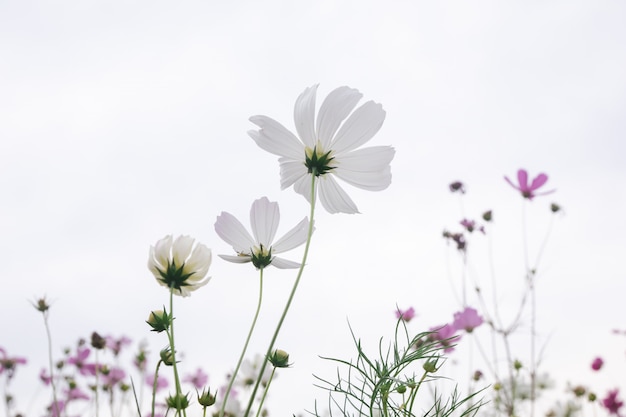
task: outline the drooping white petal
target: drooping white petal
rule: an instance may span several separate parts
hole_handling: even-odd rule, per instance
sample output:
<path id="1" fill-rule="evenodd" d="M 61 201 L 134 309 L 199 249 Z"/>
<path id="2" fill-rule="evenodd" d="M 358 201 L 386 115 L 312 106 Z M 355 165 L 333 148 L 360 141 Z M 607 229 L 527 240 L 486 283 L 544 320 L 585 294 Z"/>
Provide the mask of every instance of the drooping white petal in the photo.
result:
<path id="1" fill-rule="evenodd" d="M 340 125 L 346 118 L 354 108 L 363 95 L 358 90 L 343 86 L 332 91 L 325 99 L 320 108 L 317 119 L 317 139 L 321 142 L 323 150 L 328 152 L 332 139 Z"/>
<path id="2" fill-rule="evenodd" d="M 266 116 L 252 116 L 249 120 L 261 128 L 257 131 L 252 130 L 248 132 L 249 136 L 256 142 L 258 146 L 267 151 L 276 155 L 281 156 L 289 157 L 293 159 L 303 158 L 304 152 L 304 146 L 301 141 L 280 123 Z"/>
<path id="3" fill-rule="evenodd" d="M 215 229 L 218 235 L 225 241 L 231 245 L 236 252 L 241 253 L 248 253 L 255 243 L 252 237 L 238 219 L 229 213 L 223 211 L 220 216 L 217 217 L 215 224 Z"/>
<path id="4" fill-rule="evenodd" d="M 367 142 L 379 131 L 385 119 L 386 113 L 383 109 L 381 104 L 372 101 L 368 101 L 353 112 L 340 128 L 330 148 L 337 154 L 355 149 Z"/>
<path id="5" fill-rule="evenodd" d="M 307 238 L 308 233 L 308 229 L 309 223 L 308 218 L 305 218 L 272 245 L 272 253 L 280 253 L 285 252 L 292 249 L 305 243 Z"/>
<path id="6" fill-rule="evenodd" d="M 295 269 L 299 268 L 301 264 L 293 261 L 288 260 L 278 257 L 273 257 L 270 265 L 280 269 Z"/>
<path id="7" fill-rule="evenodd" d="M 335 176 L 352 185 L 359 188 L 370 191 L 380 191 L 385 189 L 391 184 L 391 169 L 389 165 L 380 171 L 370 172 L 363 172 L 343 170 L 339 168 L 333 171 Z"/>
<path id="8" fill-rule="evenodd" d="M 336 182 L 332 176 L 329 175 L 319 176 L 318 187 L 320 200 L 324 208 L 330 213 L 340 213 L 354 214 L 359 212 L 355 204 L 340 186 Z"/>
<path id="9" fill-rule="evenodd" d="M 184 264 L 191 253 L 192 247 L 195 240 L 189 236 L 185 236 L 181 235 L 174 242 L 172 248 L 172 253 L 175 264 L 179 267 Z"/>
<path id="10" fill-rule="evenodd" d="M 167 235 L 156 243 L 155 247 L 151 247 L 150 254 L 149 267 L 155 276 L 159 276 L 157 271 L 153 268 L 157 268 L 164 272 L 167 268 L 173 242 L 173 239 L 171 235 Z"/>
<path id="11" fill-rule="evenodd" d="M 251 262 L 252 258 L 251 256 L 245 255 L 239 255 L 235 256 L 231 255 L 217 255 L 221 258 L 229 262 L 236 263 L 246 263 Z"/>
<path id="12" fill-rule="evenodd" d="M 285 189 L 287 188 L 303 177 L 307 175 L 307 169 L 304 163 L 304 159 L 294 160 L 282 157 L 284 158 L 279 158 L 280 167 L 281 189 Z"/>
<path id="13" fill-rule="evenodd" d="M 311 188 L 312 174 L 307 174 L 299 179 L 294 183 L 294 190 L 298 193 L 304 196 L 309 203 L 311 202 Z"/>
<path id="14" fill-rule="evenodd" d="M 305 145 L 311 148 L 313 148 L 317 140 L 315 132 L 315 115 L 316 93 L 318 85 L 317 84 L 306 89 L 300 95 L 296 101 L 294 109 L 294 118 L 296 129 L 300 138 Z"/>
<path id="15" fill-rule="evenodd" d="M 256 242 L 262 244 L 266 247 L 270 247 L 272 243 L 279 225 L 280 215 L 278 204 L 275 202 L 271 202 L 265 197 L 254 201 L 251 208 L 250 215 L 250 220 L 252 229 Z"/>
<path id="16" fill-rule="evenodd" d="M 336 158 L 337 167 L 332 173 L 336 173 L 337 169 L 360 172 L 374 172 L 383 170 L 389 165 L 395 154 L 395 148 L 388 146 L 374 146 L 355 150 L 341 155 Z"/>
<path id="17" fill-rule="evenodd" d="M 187 272 L 194 271 L 194 274 L 187 280 L 198 281 L 204 278 L 207 274 L 212 261 L 212 254 L 210 249 L 203 244 L 198 243 L 185 263 L 185 271 Z"/>

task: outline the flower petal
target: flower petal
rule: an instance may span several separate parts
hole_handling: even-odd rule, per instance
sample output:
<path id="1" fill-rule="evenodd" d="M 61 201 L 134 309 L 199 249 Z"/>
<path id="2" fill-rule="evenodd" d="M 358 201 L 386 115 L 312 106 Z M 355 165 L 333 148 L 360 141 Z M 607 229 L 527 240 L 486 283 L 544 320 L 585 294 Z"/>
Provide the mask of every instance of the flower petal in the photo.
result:
<path id="1" fill-rule="evenodd" d="M 317 84 L 306 89 L 297 99 L 294 109 L 294 118 L 296 129 L 300 138 L 305 145 L 311 148 L 315 146 L 317 140 L 315 130 L 315 115 L 316 93 L 318 85 Z"/>
<path id="2" fill-rule="evenodd" d="M 391 169 L 388 164 L 383 170 L 374 172 L 363 172 L 344 170 L 338 168 L 334 171 L 334 175 L 346 182 L 356 187 L 370 191 L 380 191 L 385 189 L 390 185 L 392 177 L 391 173 Z"/>
<path id="3" fill-rule="evenodd" d="M 247 255 L 235 255 L 237 256 L 229 255 L 221 255 L 220 253 L 219 257 L 229 262 L 236 263 L 246 263 L 251 262 L 252 258 L 251 256 Z"/>
<path id="4" fill-rule="evenodd" d="M 212 254 L 210 249 L 202 243 L 198 243 L 192 252 L 190 257 L 185 263 L 185 271 L 195 271 L 195 273 L 188 278 L 188 281 L 199 281 L 205 277 L 208 271 L 212 261 Z"/>
<path id="5" fill-rule="evenodd" d="M 524 192 L 525 191 L 529 191 L 528 184 L 528 176 L 527 171 L 523 169 L 519 169 L 518 172 L 518 179 L 519 187 L 520 191 Z"/>
<path id="6" fill-rule="evenodd" d="M 303 177 L 307 176 L 307 169 L 304 163 L 303 159 L 295 160 L 290 159 L 283 157 L 279 159 L 280 169 L 281 185 L 281 189 L 285 189 L 287 188 Z"/>
<path id="7" fill-rule="evenodd" d="M 278 204 L 275 202 L 271 202 L 265 197 L 254 201 L 251 208 L 250 215 L 250 220 L 253 234 L 256 242 L 265 245 L 266 247 L 270 247 L 272 243 L 279 225 L 280 215 Z"/>
<path id="8" fill-rule="evenodd" d="M 294 190 L 298 193 L 304 196 L 306 200 L 310 203 L 311 201 L 311 188 L 312 174 L 307 174 L 297 180 L 294 184 Z"/>
<path id="9" fill-rule="evenodd" d="M 307 239 L 309 223 L 308 218 L 304 218 L 304 219 L 282 237 L 276 241 L 276 243 L 272 245 L 272 253 L 280 253 L 285 252 L 301 245 L 305 243 Z"/>
<path id="10" fill-rule="evenodd" d="M 381 104 L 372 101 L 368 101 L 354 111 L 341 127 L 336 136 L 330 148 L 337 154 L 355 149 L 369 141 L 380 129 L 385 119 L 386 113 L 383 109 Z"/>
<path id="11" fill-rule="evenodd" d="M 533 191 L 539 188 L 544 185 L 547 181 L 549 177 L 545 174 L 541 173 L 535 178 L 534 178 L 530 186 L 530 190 Z"/>
<path id="12" fill-rule="evenodd" d="M 158 241 L 155 246 L 150 248 L 148 267 L 155 276 L 155 277 L 160 278 L 159 270 L 164 272 L 167 268 L 169 259 L 173 242 L 172 235 L 168 235 Z"/>
<path id="13" fill-rule="evenodd" d="M 186 236 L 180 235 L 174 242 L 172 248 L 172 253 L 173 259 L 178 268 L 179 267 L 182 266 L 186 261 L 190 254 L 195 240 L 191 236 Z"/>
<path id="14" fill-rule="evenodd" d="M 257 131 L 252 130 L 248 132 L 249 136 L 256 142 L 258 146 L 267 151 L 276 155 L 281 156 L 289 157 L 293 159 L 299 159 L 304 158 L 304 145 L 297 137 L 277 121 L 265 116 L 252 116 L 249 120 L 261 128 Z"/>
<path id="15" fill-rule="evenodd" d="M 322 104 L 319 111 L 317 121 L 317 138 L 321 143 L 322 147 L 325 151 L 330 150 L 330 145 L 334 136 L 343 120 L 347 117 L 354 108 L 363 95 L 358 90 L 343 86 L 332 91 L 326 98 Z"/>
<path id="16" fill-rule="evenodd" d="M 274 257 L 271 262 L 270 265 L 280 269 L 295 269 L 299 268 L 302 264 L 295 262 L 291 261 L 278 257 Z"/>
<path id="17" fill-rule="evenodd" d="M 241 223 L 232 214 L 223 211 L 220 216 L 217 217 L 215 224 L 215 229 L 217 233 L 223 240 L 231 245 L 236 252 L 241 253 L 249 253 L 255 243 L 252 237 Z"/>
<path id="18" fill-rule="evenodd" d="M 519 191 L 522 191 L 520 187 L 512 182 L 509 178 L 505 176 L 504 178 L 511 186 Z"/>
<path id="19" fill-rule="evenodd" d="M 383 170 L 388 167 L 395 154 L 395 148 L 388 146 L 374 146 L 355 150 L 347 153 L 336 158 L 337 167 L 333 174 L 338 169 L 359 172 L 374 172 Z"/>
<path id="20" fill-rule="evenodd" d="M 332 176 L 329 175 L 319 176 L 318 187 L 320 200 L 324 208 L 331 214 L 343 212 L 341 213 L 354 214 L 359 212 L 355 204 L 340 186 L 336 182 Z"/>

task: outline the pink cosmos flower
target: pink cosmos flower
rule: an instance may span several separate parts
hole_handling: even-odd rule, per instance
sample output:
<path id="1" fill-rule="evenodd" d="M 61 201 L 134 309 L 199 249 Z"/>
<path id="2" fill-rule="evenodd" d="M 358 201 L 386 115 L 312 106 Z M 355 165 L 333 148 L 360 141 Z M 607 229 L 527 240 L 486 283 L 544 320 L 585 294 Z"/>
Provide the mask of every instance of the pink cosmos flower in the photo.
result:
<path id="1" fill-rule="evenodd" d="M 126 374 L 124 370 L 120 368 L 114 367 L 109 369 L 107 373 L 103 373 L 103 385 L 105 386 L 112 387 L 118 383 L 124 380 Z"/>
<path id="2" fill-rule="evenodd" d="M 444 352 L 447 353 L 454 351 L 452 344 L 458 343 L 460 336 L 455 334 L 457 330 L 455 327 L 449 324 L 442 326 L 436 326 L 431 328 L 430 331 L 433 332 L 430 336 L 435 340 L 439 341 L 444 348 Z"/>
<path id="3" fill-rule="evenodd" d="M 105 337 L 106 343 L 106 347 L 113 351 L 115 356 L 118 356 L 124 346 L 128 346 L 132 343 L 131 339 L 125 336 L 121 336 L 120 338 L 115 338 L 109 335 Z"/>
<path id="4" fill-rule="evenodd" d="M 602 358 L 598 357 L 596 357 L 593 361 L 591 365 L 591 368 L 595 371 L 596 371 L 600 370 L 603 365 L 603 361 Z"/>
<path id="5" fill-rule="evenodd" d="M 67 363 L 75 365 L 79 371 L 81 375 L 92 375 L 92 376 L 96 374 L 96 367 L 95 363 L 88 364 L 86 361 L 90 354 L 90 350 L 88 347 L 84 347 L 78 346 L 76 356 L 72 356 L 67 359 Z"/>
<path id="6" fill-rule="evenodd" d="M 473 220 L 463 219 L 460 223 L 467 231 L 471 233 L 475 230 L 477 230 L 484 234 L 485 234 L 485 230 L 483 226 L 477 226 L 476 222 Z"/>
<path id="7" fill-rule="evenodd" d="M 411 307 L 408 309 L 403 311 L 398 308 L 395 313 L 397 319 L 401 319 L 405 322 L 408 322 L 415 317 L 415 311 L 413 307 Z"/>
<path id="8" fill-rule="evenodd" d="M 602 400 L 602 404 L 608 410 L 610 414 L 614 414 L 615 415 L 620 416 L 619 410 L 623 405 L 623 401 L 620 401 L 616 398 L 620 390 L 616 389 L 608 392 L 607 396 Z"/>
<path id="9" fill-rule="evenodd" d="M 548 191 L 540 193 L 536 193 L 535 191 L 543 186 L 547 181 L 549 177 L 545 174 L 541 173 L 534 178 L 530 184 L 528 184 L 528 175 L 527 171 L 523 169 L 519 169 L 517 174 L 518 180 L 518 185 L 514 184 L 508 177 L 504 177 L 507 182 L 513 187 L 519 191 L 520 191 L 523 197 L 532 200 L 536 196 L 549 194 L 555 191 L 555 190 Z"/>
<path id="10" fill-rule="evenodd" d="M 49 374 L 48 376 L 47 370 L 44 368 L 42 368 L 39 375 L 40 380 L 44 383 L 45 386 L 50 385 L 52 378 Z"/>
<path id="11" fill-rule="evenodd" d="M 162 376 L 157 376 L 156 389 L 157 392 L 161 390 L 162 389 L 167 388 L 169 384 L 168 379 Z M 151 387 L 154 387 L 154 375 L 148 375 L 145 380 L 147 385 Z"/>
<path id="12" fill-rule="evenodd" d="M 16 365 L 21 364 L 26 364 L 27 362 L 26 358 L 20 357 L 9 357 L 6 352 L 4 348 L 0 347 L 0 375 L 5 371 L 7 371 L 8 376 L 10 379 L 15 371 Z"/>
<path id="13" fill-rule="evenodd" d="M 64 392 L 66 396 L 68 402 L 72 400 L 80 400 L 78 399 L 88 400 L 90 399 L 89 395 L 88 395 L 79 388 L 78 387 L 74 387 L 74 388 L 64 390 Z"/>
<path id="14" fill-rule="evenodd" d="M 483 318 L 479 315 L 476 310 L 470 307 L 466 307 L 463 311 L 454 313 L 454 320 L 452 326 L 457 330 L 464 330 L 468 333 L 472 333 L 473 329 L 479 326 L 483 323 Z"/>
<path id="15" fill-rule="evenodd" d="M 196 389 L 200 389 L 204 388 L 208 381 L 208 375 L 203 372 L 201 368 L 197 368 L 195 374 L 190 374 L 186 376 L 183 380 L 183 382 L 188 382 L 192 384 Z"/>

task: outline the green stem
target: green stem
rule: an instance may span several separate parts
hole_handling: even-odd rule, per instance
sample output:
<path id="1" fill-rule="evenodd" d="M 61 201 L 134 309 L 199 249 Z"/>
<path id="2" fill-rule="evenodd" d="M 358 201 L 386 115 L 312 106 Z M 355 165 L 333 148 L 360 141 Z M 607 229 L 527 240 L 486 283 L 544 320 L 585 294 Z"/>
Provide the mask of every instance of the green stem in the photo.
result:
<path id="1" fill-rule="evenodd" d="M 245 412 L 243 417 L 248 417 L 263 374 L 267 365 L 267 360 L 270 356 L 274 345 L 291 304 L 303 273 L 307 258 L 313 230 L 315 205 L 316 199 L 316 186 L 315 188 L 316 172 L 314 168 L 311 177 L 310 215 L 308 233 L 302 260 L 297 276 L 286 304 L 278 323 L 266 353 L 266 360 L 264 360 L 251 395 Z"/>
<path id="2" fill-rule="evenodd" d="M 46 330 L 48 345 L 48 355 L 50 378 L 52 388 L 53 400 L 53 407 L 56 412 L 54 415 L 59 416 L 59 407 L 57 401 L 56 389 L 56 385 L 53 371 L 54 369 L 53 365 L 52 348 L 52 341 L 51 334 L 48 321 L 48 317 L 47 310 L 43 312 L 44 321 L 44 325 Z"/>
<path id="3" fill-rule="evenodd" d="M 156 367 L 153 382 L 153 389 L 151 407 L 151 417 L 155 417 L 155 411 L 156 395 L 158 383 L 158 374 L 160 366 L 163 362 L 162 360 L 159 360 Z"/>
<path id="4" fill-rule="evenodd" d="M 173 294 L 174 289 L 170 287 L 170 314 L 172 318 L 170 323 L 169 330 L 166 332 L 168 336 L 172 358 L 172 365 L 174 374 L 176 389 L 177 405 L 177 409 L 176 414 L 180 416 L 180 400 L 182 392 L 179 376 L 177 368 L 175 343 L 174 342 L 174 324 L 173 301 Z M 183 409 L 183 415 L 186 417 L 186 411 L 187 410 Z"/>
<path id="5" fill-rule="evenodd" d="M 265 387 L 262 398 L 261 398 L 259 406 L 255 417 L 259 417 L 262 410 L 262 407 L 266 397 L 269 390 L 270 385 L 273 379 L 276 369 L 276 367 L 274 367 L 271 374 L 268 382 L 266 386 Z"/>
<path id="6" fill-rule="evenodd" d="M 223 417 L 224 415 L 226 404 L 231 390 L 239 370 L 247 349 L 250 340 L 258 318 L 262 302 L 263 290 L 263 273 L 264 269 L 263 266 L 260 270 L 260 285 L 258 303 L 256 311 L 249 331 L 240 356 L 234 371 L 230 379 L 227 389 L 225 393 L 219 413 L 219 417 Z"/>

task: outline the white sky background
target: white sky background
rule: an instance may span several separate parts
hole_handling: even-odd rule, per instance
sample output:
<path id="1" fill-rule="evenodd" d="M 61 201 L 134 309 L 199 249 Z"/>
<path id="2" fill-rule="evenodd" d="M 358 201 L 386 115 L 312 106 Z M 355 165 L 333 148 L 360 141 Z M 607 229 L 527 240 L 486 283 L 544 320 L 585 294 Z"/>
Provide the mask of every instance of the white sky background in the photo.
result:
<path id="1" fill-rule="evenodd" d="M 52 2 L 3 1 L 0 5 L 0 245 L 5 287 L 0 293 L 0 346 L 31 361 L 18 375 L 14 385 L 30 399 L 39 369 L 46 364 L 46 342 L 41 318 L 28 302 L 44 294 L 54 301 L 51 320 L 56 352 L 95 331 L 150 341 L 154 358 L 165 339 L 149 332 L 144 322 L 150 310 L 162 307 L 168 296 L 145 267 L 149 246 L 166 234 L 191 234 L 221 254 L 232 250 L 212 231 L 216 215 L 227 210 L 247 223 L 251 202 L 264 195 L 280 203 L 283 220 L 279 235 L 309 213 L 304 199 L 290 190 L 280 191 L 277 158 L 258 148 L 247 135 L 250 115 L 265 114 L 293 129 L 293 103 L 304 88 L 320 82 L 318 102 L 335 87 L 348 84 L 387 109 L 386 123 L 370 144 L 396 147 L 391 188 L 374 194 L 347 187 L 362 215 L 328 215 L 320 206 L 308 267 L 277 346 L 290 351 L 295 367 L 279 375 L 270 402 L 276 416 L 313 408 L 312 372 L 332 377 L 334 371 L 316 355 L 351 357 L 347 318 L 359 336 L 372 341 L 393 331 L 395 305 L 415 307 L 420 317 L 410 327 L 417 332 L 448 321 L 460 305 L 451 292 L 449 269 L 458 289 L 457 258 L 440 237 L 444 228 L 454 229 L 461 218 L 457 198 L 446 190 L 451 180 L 464 180 L 469 191 L 463 203 L 467 216 L 477 218 L 486 208 L 495 210 L 493 240 L 499 287 L 513 289 L 523 279 L 519 197 L 502 179 L 522 168 L 550 175 L 546 189 L 558 188 L 554 195 L 538 198 L 528 207 L 530 253 L 535 254 L 544 235 L 550 201 L 560 202 L 566 213 L 556 219 L 538 278 L 541 340 L 550 338 L 543 363 L 561 381 L 596 382 L 603 387 L 624 383 L 609 372 L 589 380 L 588 367 L 595 354 L 606 356 L 612 369 L 624 369 L 624 340 L 609 334 L 612 328 L 624 328 L 626 277 L 624 258 L 626 83 L 626 3 L 605 1 L 492 2 L 360 1 L 167 2 L 160 1 Z M 211 283 L 187 299 L 176 299 L 177 341 L 185 355 L 182 370 L 207 369 L 214 387 L 234 365 L 255 307 L 258 277 L 252 266 L 230 265 L 215 257 Z M 268 269 L 262 315 L 250 352 L 263 351 L 295 275 Z M 475 271 L 486 280 L 483 236 L 473 237 Z M 512 305 L 517 296 L 512 290 L 501 298 Z M 286 258 L 298 260 L 300 250 Z"/>

